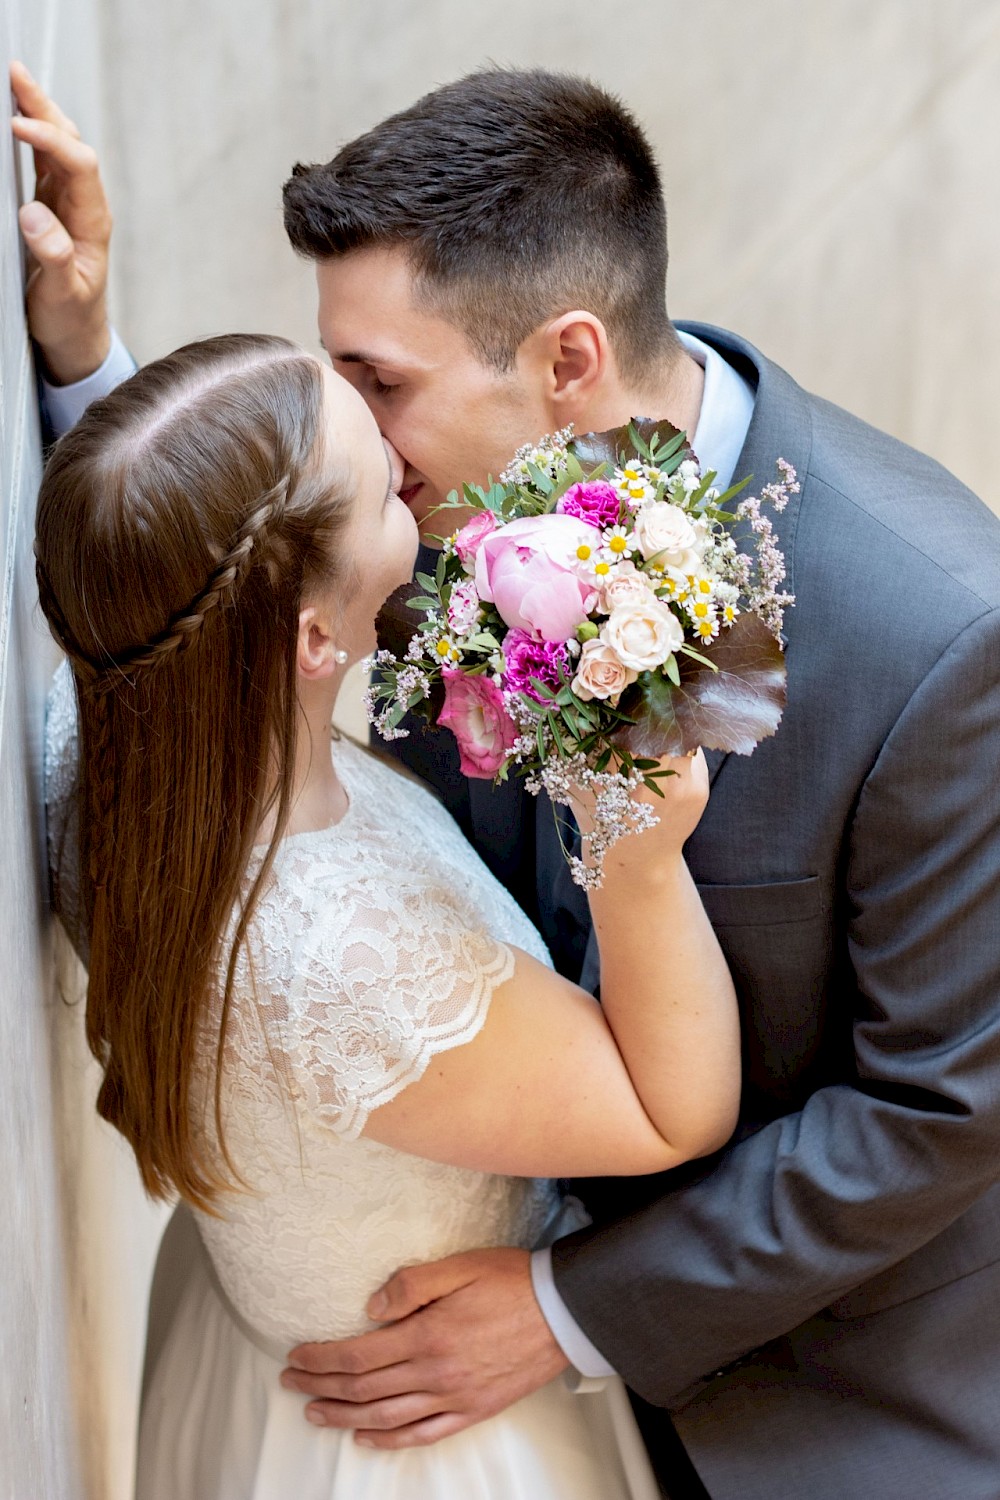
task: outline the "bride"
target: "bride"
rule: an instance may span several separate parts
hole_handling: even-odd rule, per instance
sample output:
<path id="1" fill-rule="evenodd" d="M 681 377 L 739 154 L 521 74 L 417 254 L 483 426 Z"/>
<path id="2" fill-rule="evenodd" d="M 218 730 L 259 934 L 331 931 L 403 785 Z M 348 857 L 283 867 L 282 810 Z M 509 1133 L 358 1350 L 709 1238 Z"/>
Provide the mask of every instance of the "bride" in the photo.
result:
<path id="1" fill-rule="evenodd" d="M 280 338 L 233 336 L 192 345 L 147 367 L 89 411 L 53 452 L 40 493 L 35 550 L 42 608 L 71 668 L 75 696 L 57 717 L 57 761 L 80 782 L 65 828 L 64 886 L 75 884 L 89 937 L 88 1040 L 105 1070 L 97 1109 L 129 1139 L 149 1193 L 189 1200 L 209 1254 L 213 1280 L 190 1286 L 164 1346 L 143 1408 L 137 1496 L 150 1500 L 651 1500 L 657 1493 L 620 1384 L 578 1396 L 559 1377 L 504 1412 L 429 1447 L 377 1452 L 345 1433 L 307 1427 L 298 1397 L 278 1380 L 291 1345 L 363 1332 L 367 1299 L 400 1265 L 482 1246 L 536 1244 L 559 1211 L 554 1177 L 659 1172 L 720 1147 L 734 1126 L 739 1092 L 739 1026 L 731 979 L 681 854 L 708 798 L 703 758 L 674 762 L 657 828 L 619 843 L 591 904 L 600 946 L 604 1009 L 552 970 L 541 939 L 429 792 L 329 729 L 338 686 L 348 665 L 373 649 L 375 613 L 413 569 L 416 523 L 396 494 L 401 465 L 352 386 Z"/>

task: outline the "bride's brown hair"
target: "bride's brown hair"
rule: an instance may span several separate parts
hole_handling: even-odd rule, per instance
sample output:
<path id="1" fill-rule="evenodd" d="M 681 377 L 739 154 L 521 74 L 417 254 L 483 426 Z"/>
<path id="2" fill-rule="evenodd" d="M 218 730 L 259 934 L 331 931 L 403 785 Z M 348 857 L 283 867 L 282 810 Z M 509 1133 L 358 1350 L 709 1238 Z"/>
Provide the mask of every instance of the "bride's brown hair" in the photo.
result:
<path id="1" fill-rule="evenodd" d="M 40 599 L 50 627 L 73 665 L 80 727 L 79 840 L 90 951 L 86 1020 L 88 1043 L 105 1069 L 97 1110 L 130 1140 L 149 1193 L 164 1197 L 172 1188 L 206 1209 L 235 1170 L 225 1151 L 220 1102 L 221 1064 L 236 958 L 290 811 L 297 715 L 296 670 L 298 615 L 305 588 L 333 583 L 335 544 L 348 514 L 347 466 L 322 450 L 323 375 L 319 363 L 285 340 L 261 336 L 229 336 L 192 344 L 146 367 L 87 413 L 54 449 L 40 488 L 35 545 Z M 219 986 L 224 996 L 215 1063 L 215 1131 L 225 1162 L 214 1158 L 193 1106 L 192 1075 L 200 1028 Z M 275 834 L 249 892 L 241 894 L 259 823 L 274 809 Z"/>

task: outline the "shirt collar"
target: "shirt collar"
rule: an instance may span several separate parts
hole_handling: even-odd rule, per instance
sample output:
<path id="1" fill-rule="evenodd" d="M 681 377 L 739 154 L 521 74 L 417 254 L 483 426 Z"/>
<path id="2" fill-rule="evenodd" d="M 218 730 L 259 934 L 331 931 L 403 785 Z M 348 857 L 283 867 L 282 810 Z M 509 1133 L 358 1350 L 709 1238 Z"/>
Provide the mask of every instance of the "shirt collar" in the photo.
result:
<path id="1" fill-rule="evenodd" d="M 704 386 L 697 426 L 691 443 L 703 471 L 714 470 L 716 474 L 715 485 L 722 492 L 733 482 L 735 468 L 746 439 L 753 412 L 755 395 L 752 387 L 712 346 L 678 328 L 677 335 L 684 348 L 705 370 Z"/>

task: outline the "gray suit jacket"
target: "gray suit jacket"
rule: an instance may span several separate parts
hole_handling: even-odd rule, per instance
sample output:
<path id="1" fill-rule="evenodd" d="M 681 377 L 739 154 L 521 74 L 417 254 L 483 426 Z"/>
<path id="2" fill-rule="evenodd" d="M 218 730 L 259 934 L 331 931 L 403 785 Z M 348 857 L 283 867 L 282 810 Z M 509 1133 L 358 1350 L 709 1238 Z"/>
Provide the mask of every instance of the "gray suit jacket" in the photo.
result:
<path id="1" fill-rule="evenodd" d="M 807 393 L 744 341 L 719 330 L 693 326 L 758 387 L 754 416 L 737 472 L 767 483 L 778 455 L 795 464 L 803 489 L 778 522 L 796 606 L 786 616 L 789 705 L 779 733 L 748 758 L 713 756 L 711 802 L 686 854 L 737 981 L 745 1033 L 742 1119 L 733 1144 L 712 1161 L 663 1177 L 579 1184 L 596 1223 L 554 1246 L 555 1282 L 576 1319 L 634 1389 L 656 1449 L 657 1408 L 666 1408 L 714 1500 L 838 1500 L 863 1491 L 874 1500 L 968 1500 L 1000 1494 L 1000 1118 L 1000 521 L 939 465 Z M 560 866 L 547 811 L 511 788 L 457 784 L 436 737 L 403 753 L 439 784 L 488 861 L 540 922 L 563 970 L 594 987 L 600 974 L 585 903 Z M 669 962 L 669 911 L 656 946 Z"/>

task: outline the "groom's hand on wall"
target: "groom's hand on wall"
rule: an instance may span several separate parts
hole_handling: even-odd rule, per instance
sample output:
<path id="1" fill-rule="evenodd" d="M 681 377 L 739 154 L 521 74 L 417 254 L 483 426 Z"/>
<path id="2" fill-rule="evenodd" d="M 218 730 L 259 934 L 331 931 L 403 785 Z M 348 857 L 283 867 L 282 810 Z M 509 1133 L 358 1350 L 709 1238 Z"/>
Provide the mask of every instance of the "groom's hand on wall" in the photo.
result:
<path id="1" fill-rule="evenodd" d="M 111 346 L 106 307 L 108 252 L 112 222 L 94 150 L 80 141 L 80 132 L 34 80 L 23 64 L 14 62 L 10 70 L 11 83 L 20 113 L 11 123 L 15 136 L 34 150 L 37 198 L 19 209 L 20 230 L 33 260 L 26 287 L 29 329 L 43 356 L 46 376 L 55 384 L 69 384 L 85 378 L 101 366 Z"/>
<path id="2" fill-rule="evenodd" d="M 312 1398 L 305 1414 L 314 1424 L 355 1431 L 357 1441 L 376 1448 L 395 1449 L 429 1444 L 493 1415 L 549 1381 L 568 1366 L 542 1315 L 532 1289 L 529 1252 L 513 1248 L 462 1253 L 435 1263 L 406 1268 L 393 1277 L 367 1305 L 370 1318 L 387 1326 L 346 1341 L 302 1345 L 292 1351 L 281 1383 Z"/>

